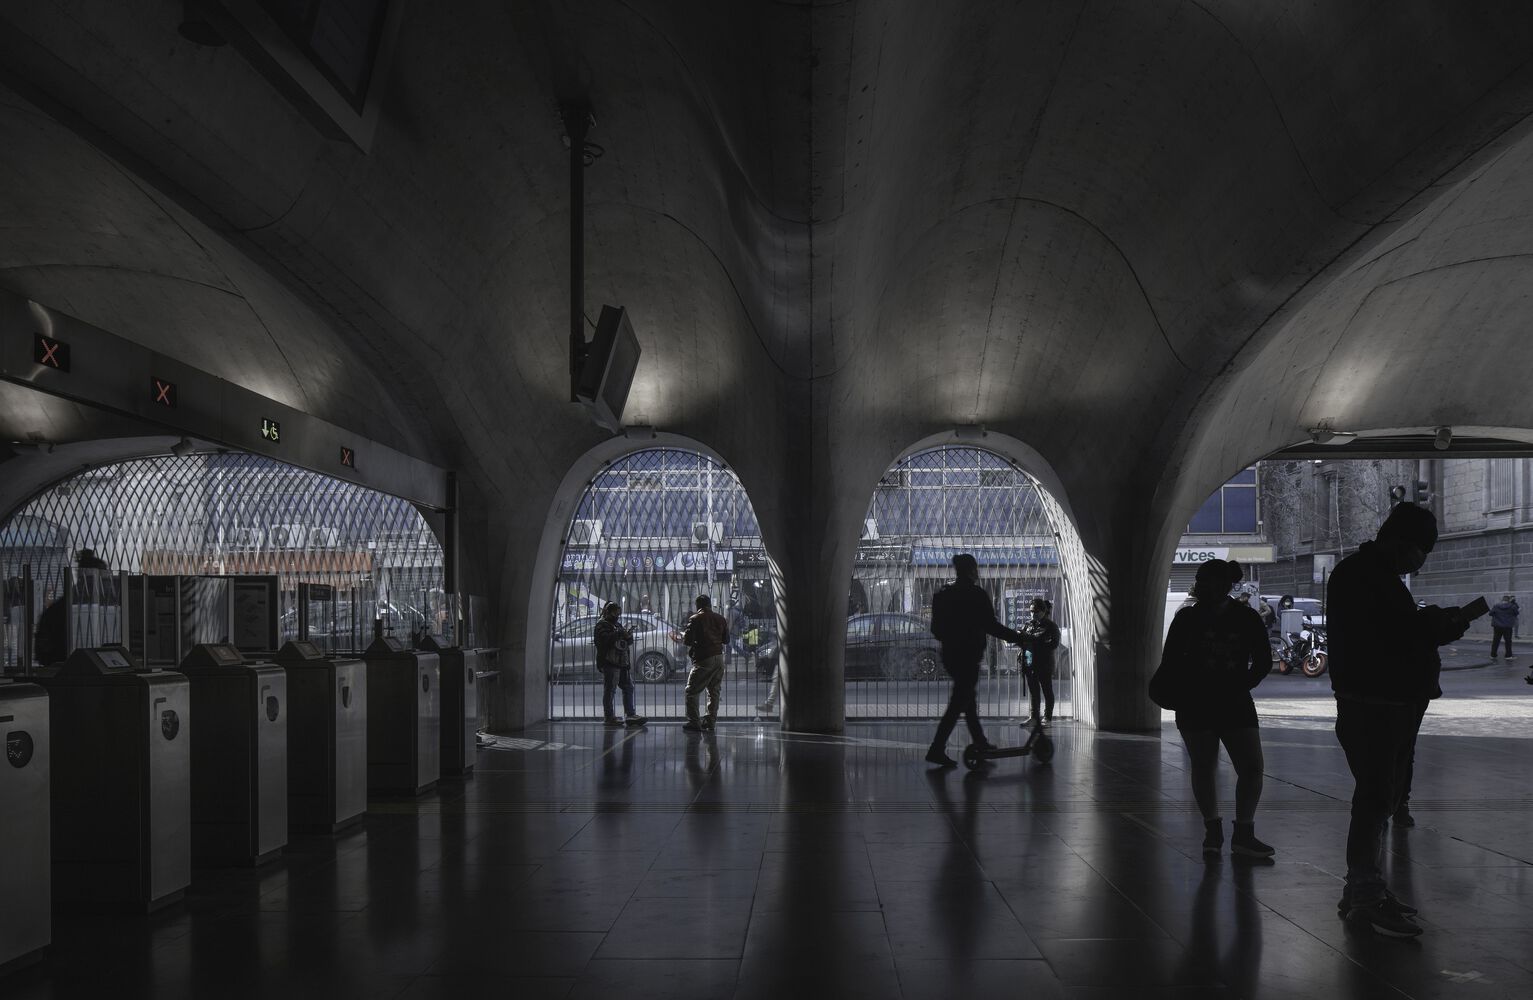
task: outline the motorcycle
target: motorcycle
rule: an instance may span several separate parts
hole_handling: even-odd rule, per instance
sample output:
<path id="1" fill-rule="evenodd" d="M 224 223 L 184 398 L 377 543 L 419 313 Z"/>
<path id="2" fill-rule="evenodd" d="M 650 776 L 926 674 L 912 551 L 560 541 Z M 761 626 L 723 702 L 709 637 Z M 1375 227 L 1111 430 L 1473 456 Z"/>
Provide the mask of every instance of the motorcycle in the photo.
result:
<path id="1" fill-rule="evenodd" d="M 1273 664 L 1276 672 L 1286 675 L 1297 670 L 1307 677 L 1313 678 L 1321 676 L 1326 672 L 1328 665 L 1328 653 L 1326 647 L 1326 634 L 1324 628 L 1308 622 L 1305 628 L 1296 633 L 1276 633 L 1271 638 Z"/>

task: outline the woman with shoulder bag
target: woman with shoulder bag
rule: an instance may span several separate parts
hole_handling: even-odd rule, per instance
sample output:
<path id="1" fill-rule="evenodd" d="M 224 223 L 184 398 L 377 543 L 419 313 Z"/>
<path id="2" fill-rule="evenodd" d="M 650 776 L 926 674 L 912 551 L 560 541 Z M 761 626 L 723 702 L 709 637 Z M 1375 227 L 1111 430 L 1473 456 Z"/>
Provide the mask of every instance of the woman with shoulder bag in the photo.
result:
<path id="1" fill-rule="evenodd" d="M 594 631 L 597 665 L 603 676 L 603 702 L 605 725 L 611 727 L 643 725 L 646 720 L 637 714 L 634 695 L 634 687 L 630 673 L 630 647 L 634 638 L 632 629 L 624 627 L 620 620 L 621 606 L 615 602 L 606 604 Z M 626 718 L 621 719 L 615 714 L 614 695 L 617 688 L 622 690 Z"/>
<path id="2" fill-rule="evenodd" d="M 1205 821 L 1204 855 L 1218 856 L 1224 840 L 1217 796 L 1216 775 L 1220 744 L 1226 749 L 1236 773 L 1236 815 L 1231 843 L 1231 853 L 1255 858 L 1271 858 L 1275 849 L 1254 837 L 1254 816 L 1262 789 L 1264 762 L 1252 690 L 1272 669 L 1271 650 L 1260 615 L 1248 605 L 1230 598 L 1230 590 L 1244 576 L 1238 563 L 1215 559 L 1200 565 L 1191 594 L 1195 604 L 1178 611 L 1167 634 L 1161 666 L 1151 684 L 1152 698 L 1176 711 L 1176 724 L 1190 756 L 1192 793 Z"/>

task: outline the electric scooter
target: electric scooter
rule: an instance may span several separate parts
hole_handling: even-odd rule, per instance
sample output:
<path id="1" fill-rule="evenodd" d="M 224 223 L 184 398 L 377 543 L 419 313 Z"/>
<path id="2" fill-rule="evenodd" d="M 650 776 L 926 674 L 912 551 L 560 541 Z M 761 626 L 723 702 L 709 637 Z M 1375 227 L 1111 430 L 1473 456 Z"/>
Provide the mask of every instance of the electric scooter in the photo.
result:
<path id="1" fill-rule="evenodd" d="M 1048 763 L 1054 755 L 1054 745 L 1041 723 L 1035 724 L 1023 744 L 1011 747 L 995 747 L 983 749 L 973 744 L 966 746 L 962 755 L 963 764 L 970 770 L 976 769 L 983 762 L 1009 757 L 1036 756 L 1040 763 Z"/>

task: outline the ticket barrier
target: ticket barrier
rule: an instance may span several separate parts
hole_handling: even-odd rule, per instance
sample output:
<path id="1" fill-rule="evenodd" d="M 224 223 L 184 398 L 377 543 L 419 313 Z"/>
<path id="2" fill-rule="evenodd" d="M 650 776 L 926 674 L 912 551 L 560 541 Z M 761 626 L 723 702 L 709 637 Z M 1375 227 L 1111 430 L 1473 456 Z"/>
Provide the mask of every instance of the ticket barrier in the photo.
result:
<path id="1" fill-rule="evenodd" d="M 332 833 L 361 820 L 366 812 L 368 779 L 368 673 L 362 659 L 328 659 L 309 641 L 287 642 L 273 659 L 287 670 L 288 694 L 288 818 L 291 831 Z"/>
<path id="2" fill-rule="evenodd" d="M 422 644 L 422 650 L 436 651 L 440 658 L 441 702 L 441 747 L 440 770 L 443 776 L 470 777 L 476 761 L 479 709 L 477 675 L 480 663 L 479 650 L 456 647 L 439 648 L 429 636 Z"/>
<path id="3" fill-rule="evenodd" d="M 364 652 L 367 677 L 368 789 L 375 792 L 417 795 L 434 788 L 439 779 L 440 757 L 440 705 L 439 656 L 436 652 L 410 650 L 393 637 L 377 637 Z"/>
<path id="4" fill-rule="evenodd" d="M 195 645 L 177 668 L 190 682 L 192 711 L 199 723 L 191 739 L 192 839 L 193 860 L 200 865 L 261 865 L 278 857 L 288 840 L 288 700 L 286 670 L 272 663 L 248 663 L 235 645 L 210 643 Z"/>
<path id="5" fill-rule="evenodd" d="M 63 664 L 36 678 L 50 698 L 51 830 L 53 890 L 59 904 L 152 911 L 181 900 L 190 881 L 191 697 L 189 679 L 177 672 L 144 669 L 120 646 L 76 649 Z"/>
<path id="6" fill-rule="evenodd" d="M 47 690 L 34 684 L 0 681 L 0 736 L 4 737 L 7 767 L 0 767 L 0 822 L 5 827 L 3 857 L 0 861 L 0 975 L 39 960 L 51 942 L 49 707 Z"/>

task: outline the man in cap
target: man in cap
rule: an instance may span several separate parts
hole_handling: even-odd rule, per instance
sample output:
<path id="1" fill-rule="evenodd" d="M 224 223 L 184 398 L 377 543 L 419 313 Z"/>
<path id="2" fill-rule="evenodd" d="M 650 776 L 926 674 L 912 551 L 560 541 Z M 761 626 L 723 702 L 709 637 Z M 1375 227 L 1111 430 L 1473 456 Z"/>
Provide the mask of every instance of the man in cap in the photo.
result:
<path id="1" fill-rule="evenodd" d="M 1330 579 L 1328 608 L 1329 670 L 1338 710 L 1335 731 L 1355 781 L 1346 851 L 1346 885 L 1337 911 L 1348 922 L 1390 937 L 1418 936 L 1423 929 L 1409 918 L 1417 911 L 1388 891 L 1380 869 L 1383 828 L 1400 801 L 1410 762 L 1411 750 L 1427 701 L 1440 695 L 1438 647 L 1461 637 L 1467 626 L 1458 608 L 1418 607 L 1400 576 L 1418 571 L 1437 541 L 1437 521 L 1430 511 L 1409 502 L 1395 506 L 1373 540 L 1337 564 Z"/>
<path id="2" fill-rule="evenodd" d="M 990 597 L 978 584 L 979 570 L 973 554 L 961 553 L 952 558 L 957 579 L 934 594 L 930 631 L 941 643 L 942 661 L 953 682 L 950 700 L 926 757 L 928 762 L 946 767 L 956 766 L 956 762 L 946 754 L 946 744 L 961 714 L 966 716 L 971 742 L 982 747 L 990 746 L 978 718 L 976 693 L 981 661 L 985 653 L 987 635 L 993 635 L 1019 645 L 1025 637 L 996 620 Z"/>

